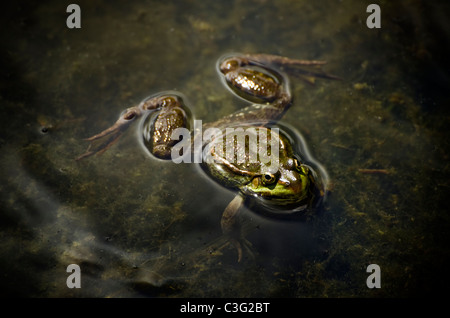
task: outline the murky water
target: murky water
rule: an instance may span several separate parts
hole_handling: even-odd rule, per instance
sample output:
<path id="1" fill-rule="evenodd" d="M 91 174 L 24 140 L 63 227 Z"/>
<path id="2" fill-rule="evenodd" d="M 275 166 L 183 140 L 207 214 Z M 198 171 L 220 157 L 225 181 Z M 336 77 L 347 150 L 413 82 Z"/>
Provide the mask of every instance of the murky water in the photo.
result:
<path id="1" fill-rule="evenodd" d="M 450 33 L 447 1 L 381 1 L 381 29 L 366 28 L 368 1 L 144 1 L 129 3 L 96 0 L 75 2 L 81 7 L 81 29 L 66 28 L 67 6 L 74 1 L 16 2 L 2 10 L 0 101 L 0 178 L 0 249 L 1 295 L 44 297 L 141 297 L 401 297 L 430 295 L 445 287 L 448 230 L 449 156 L 448 150 L 449 96 L 448 54 Z M 154 160 L 139 146 L 137 125 L 106 153 L 76 163 L 75 158 L 87 149 L 84 139 L 110 126 L 124 109 L 161 90 L 175 90 L 185 94 L 196 119 L 215 120 L 240 108 L 246 103 L 230 94 L 216 73 L 216 59 L 231 52 L 278 54 L 294 58 L 327 60 L 326 71 L 343 77 L 343 81 L 318 81 L 313 87 L 292 78 L 290 85 L 296 101 L 283 120 L 303 135 L 312 155 L 325 167 L 333 187 L 323 210 L 306 223 L 266 220 L 247 211 L 244 216 L 245 231 L 256 255 L 237 263 L 237 254 L 221 234 L 220 217 L 233 194 L 211 181 L 193 165 Z M 81 269 L 81 289 L 69 289 L 66 284 L 68 264 L 78 264 Z M 369 289 L 366 284 L 368 264 L 379 264 L 381 271 L 381 288 Z"/>

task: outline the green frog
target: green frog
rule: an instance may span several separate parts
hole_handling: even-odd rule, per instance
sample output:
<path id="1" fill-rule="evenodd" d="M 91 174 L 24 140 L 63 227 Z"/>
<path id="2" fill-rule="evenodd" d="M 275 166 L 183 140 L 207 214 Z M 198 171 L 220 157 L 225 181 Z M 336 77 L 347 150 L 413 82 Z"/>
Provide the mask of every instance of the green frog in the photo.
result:
<path id="1" fill-rule="evenodd" d="M 192 129 L 191 112 L 182 95 L 172 91 L 159 93 L 146 98 L 138 105 L 125 110 L 113 126 L 87 139 L 90 143 L 86 152 L 76 159 L 80 160 L 105 151 L 115 143 L 126 129 L 138 118 L 144 116 L 145 123 L 142 127 L 142 136 L 144 144 L 155 157 L 162 159 L 174 159 L 174 155 L 186 156 L 192 155 L 189 146 L 196 143 L 196 138 L 204 132 L 200 150 L 193 153 L 203 169 L 214 181 L 238 193 L 223 211 L 221 222 L 222 229 L 238 252 L 238 262 L 242 260 L 243 247 L 248 248 L 250 244 L 242 235 L 237 216 L 243 205 L 270 217 L 293 218 L 298 217 L 302 218 L 311 214 L 324 198 L 326 191 L 326 185 L 321 175 L 298 154 L 292 144 L 292 138 L 277 128 L 276 124 L 293 103 L 286 72 L 314 85 L 316 78 L 329 79 L 340 79 L 321 70 L 324 61 L 301 60 L 266 54 L 238 54 L 222 57 L 217 63 L 218 72 L 229 89 L 243 99 L 252 102 L 250 106 L 217 120 Z M 179 129 L 189 129 L 193 138 L 189 136 L 180 137 Z"/>

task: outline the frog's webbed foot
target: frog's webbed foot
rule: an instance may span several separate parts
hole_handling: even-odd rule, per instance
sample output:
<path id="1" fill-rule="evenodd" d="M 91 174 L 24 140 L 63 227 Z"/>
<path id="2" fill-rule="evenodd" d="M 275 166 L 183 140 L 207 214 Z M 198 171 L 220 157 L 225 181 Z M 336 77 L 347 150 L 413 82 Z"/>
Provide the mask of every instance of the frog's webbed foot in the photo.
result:
<path id="1" fill-rule="evenodd" d="M 324 72 L 321 67 L 327 63 L 326 61 L 293 59 L 285 57 L 275 55 L 265 54 L 256 54 L 254 55 L 249 55 L 249 60 L 256 64 L 260 63 L 266 65 L 274 65 L 278 67 L 282 70 L 291 75 L 296 76 L 308 83 L 314 84 L 316 78 L 339 80 L 343 80 L 340 77 Z"/>
<path id="2" fill-rule="evenodd" d="M 229 238 L 229 242 L 237 249 L 238 255 L 238 261 L 239 263 L 242 259 L 243 255 L 243 246 L 244 248 L 246 253 L 254 260 L 255 256 L 252 250 L 253 246 L 250 241 L 249 241 L 243 237 L 238 238 L 240 239 L 230 237 L 232 238 Z"/>
<path id="3" fill-rule="evenodd" d="M 142 112 L 139 106 L 128 108 L 125 112 L 124 111 L 114 125 L 105 130 L 100 133 L 86 139 L 84 140 L 91 141 L 85 153 L 82 154 L 75 159 L 77 161 L 96 154 L 100 154 L 104 152 L 109 149 L 112 145 L 116 143 L 122 134 L 130 125 L 134 120 L 140 116 Z"/>
<path id="4" fill-rule="evenodd" d="M 74 160 L 78 161 L 91 156 L 95 154 L 100 154 L 104 152 L 110 148 L 111 146 L 115 144 L 122 134 L 122 132 L 117 130 L 114 134 L 110 135 L 108 133 L 108 138 L 105 138 L 103 142 L 101 144 L 94 147 L 94 142 L 92 141 L 89 145 L 86 151 Z M 85 139 L 88 140 L 90 139 Z"/>
<path id="5" fill-rule="evenodd" d="M 229 241 L 236 249 L 238 253 L 238 262 L 242 261 L 243 254 L 243 250 L 254 259 L 254 254 L 252 250 L 252 244 L 243 236 L 241 226 L 238 219 L 239 212 L 244 200 L 241 195 L 236 195 L 234 199 L 228 204 L 223 213 L 221 221 L 221 225 L 223 233 L 228 236 Z"/>

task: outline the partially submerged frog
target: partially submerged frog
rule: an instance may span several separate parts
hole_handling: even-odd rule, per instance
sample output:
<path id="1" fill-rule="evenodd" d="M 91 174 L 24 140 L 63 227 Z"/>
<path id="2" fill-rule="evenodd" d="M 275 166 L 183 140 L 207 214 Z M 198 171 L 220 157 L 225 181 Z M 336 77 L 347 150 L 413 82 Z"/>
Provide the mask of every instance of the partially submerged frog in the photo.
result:
<path id="1" fill-rule="evenodd" d="M 238 262 L 242 259 L 242 247 L 249 244 L 241 234 L 237 216 L 242 204 L 271 217 L 295 217 L 309 215 L 323 198 L 327 189 L 320 175 L 296 153 L 288 136 L 273 127 L 292 104 L 292 98 L 284 72 L 313 84 L 316 78 L 339 79 L 322 71 L 321 66 L 326 62 L 290 59 L 285 57 L 263 54 L 227 56 L 219 60 L 218 69 L 228 87 L 239 96 L 254 103 L 249 106 L 214 122 L 203 124 L 202 131 L 215 131 L 209 138 L 202 141 L 201 167 L 210 177 L 220 184 L 237 192 L 236 196 L 224 210 L 221 222 L 222 229 L 238 252 Z M 114 125 L 100 133 L 87 139 L 91 143 L 86 152 L 76 159 L 79 160 L 108 149 L 135 120 L 144 115 L 148 124 L 142 126 L 144 143 L 152 154 L 161 159 L 172 159 L 174 147 L 179 146 L 181 142 L 176 136 L 176 129 L 190 127 L 190 110 L 183 100 L 183 97 L 175 92 L 163 92 L 144 99 L 139 105 L 126 109 Z M 235 131 L 244 132 L 244 142 L 239 142 Z M 193 131 L 194 139 L 201 132 Z M 263 153 L 271 160 L 263 160 Z M 229 156 L 227 151 L 231 151 L 233 155 Z M 153 116 L 149 121 L 149 113 Z M 254 141 L 252 146 L 250 140 Z"/>

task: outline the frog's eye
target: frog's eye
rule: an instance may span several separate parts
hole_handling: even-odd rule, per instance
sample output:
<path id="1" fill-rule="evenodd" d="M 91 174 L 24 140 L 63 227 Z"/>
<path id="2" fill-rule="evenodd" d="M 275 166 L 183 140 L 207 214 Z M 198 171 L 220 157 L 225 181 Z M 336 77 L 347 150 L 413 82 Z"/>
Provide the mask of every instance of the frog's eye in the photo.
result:
<path id="1" fill-rule="evenodd" d="M 294 158 L 294 164 L 295 168 L 299 173 L 304 175 L 308 175 L 309 171 L 309 168 L 306 166 L 302 164 L 297 160 L 299 159 Z"/>
<path id="2" fill-rule="evenodd" d="M 295 158 L 293 159 L 294 163 L 294 166 L 296 170 L 300 170 L 301 166 L 301 165 L 297 158 Z"/>
<path id="3" fill-rule="evenodd" d="M 262 183 L 265 185 L 269 185 L 275 182 L 276 180 L 276 176 L 273 174 L 269 173 L 265 173 L 262 177 Z"/>
<path id="4" fill-rule="evenodd" d="M 231 58 L 224 61 L 222 63 L 220 67 L 221 72 L 225 74 L 229 72 L 237 69 L 240 65 L 239 61 Z"/>
<path id="5" fill-rule="evenodd" d="M 169 96 L 165 98 L 160 102 L 162 108 L 163 107 L 175 106 L 179 104 L 176 98 L 172 96 Z"/>

